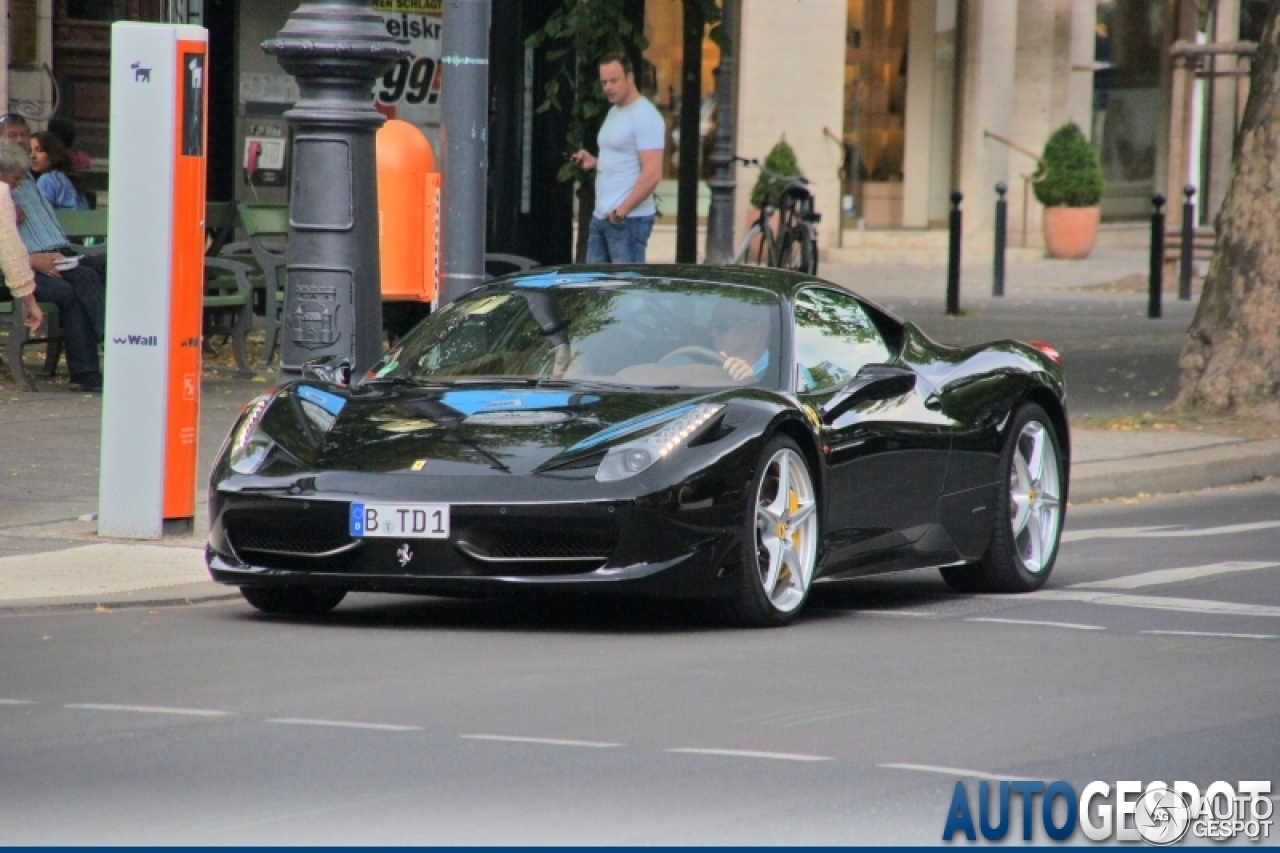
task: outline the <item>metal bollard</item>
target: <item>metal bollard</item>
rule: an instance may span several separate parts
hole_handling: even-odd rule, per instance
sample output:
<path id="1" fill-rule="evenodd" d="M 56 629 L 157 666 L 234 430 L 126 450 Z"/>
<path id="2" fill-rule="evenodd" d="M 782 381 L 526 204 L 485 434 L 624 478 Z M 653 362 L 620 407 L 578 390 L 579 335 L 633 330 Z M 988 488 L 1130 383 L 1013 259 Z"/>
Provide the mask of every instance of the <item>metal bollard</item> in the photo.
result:
<path id="1" fill-rule="evenodd" d="M 1005 290 L 1005 264 L 1007 240 L 1007 210 L 1008 206 L 1006 198 L 1007 186 L 1005 182 L 999 182 L 994 186 L 998 197 L 996 202 L 993 271 L 993 287 L 992 296 L 997 297 L 1003 297 Z"/>
<path id="2" fill-rule="evenodd" d="M 1162 314 L 1161 306 L 1162 290 L 1165 224 L 1165 213 L 1163 209 L 1166 199 L 1162 194 L 1155 194 L 1152 199 L 1153 212 L 1151 218 L 1148 318 L 1160 318 Z"/>
<path id="3" fill-rule="evenodd" d="M 1191 185 L 1186 185 L 1183 190 L 1185 199 L 1182 212 L 1182 217 L 1178 298 L 1182 301 L 1189 301 L 1191 297 L 1191 283 L 1193 262 L 1195 214 L 1193 199 L 1197 189 Z"/>
<path id="4" fill-rule="evenodd" d="M 950 195 L 952 206 L 949 218 L 949 251 L 946 302 L 946 314 L 954 316 L 959 314 L 961 245 L 962 215 L 960 205 L 964 195 L 958 190 L 953 190 Z"/>

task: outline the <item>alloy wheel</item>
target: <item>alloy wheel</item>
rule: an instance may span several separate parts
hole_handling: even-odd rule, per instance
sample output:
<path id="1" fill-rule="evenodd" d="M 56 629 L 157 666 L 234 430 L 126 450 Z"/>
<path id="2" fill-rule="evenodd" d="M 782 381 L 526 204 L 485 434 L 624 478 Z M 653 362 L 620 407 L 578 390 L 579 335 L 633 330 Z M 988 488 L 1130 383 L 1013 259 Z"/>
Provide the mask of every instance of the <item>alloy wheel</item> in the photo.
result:
<path id="1" fill-rule="evenodd" d="M 1018 556 L 1026 570 L 1034 574 L 1042 571 L 1052 561 L 1062 516 L 1059 460 L 1051 435 L 1044 425 L 1036 421 L 1029 421 L 1023 428 L 1015 445 L 1010 476 L 1010 518 L 1014 543 Z"/>
<path id="2" fill-rule="evenodd" d="M 803 458 L 793 450 L 783 447 L 769 459 L 756 496 L 756 541 L 757 567 L 765 597 L 778 612 L 789 613 L 802 605 L 812 578 L 817 550 L 818 522 L 815 491 Z"/>

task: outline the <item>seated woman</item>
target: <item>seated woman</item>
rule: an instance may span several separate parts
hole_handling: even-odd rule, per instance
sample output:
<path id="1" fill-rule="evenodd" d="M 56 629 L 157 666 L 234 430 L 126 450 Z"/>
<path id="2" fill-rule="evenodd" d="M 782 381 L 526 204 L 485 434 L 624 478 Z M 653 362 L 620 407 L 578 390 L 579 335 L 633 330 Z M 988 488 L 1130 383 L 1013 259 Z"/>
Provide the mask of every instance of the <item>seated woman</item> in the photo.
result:
<path id="1" fill-rule="evenodd" d="M 72 165 L 69 153 L 59 137 L 47 131 L 40 131 L 31 136 L 31 167 L 39 190 L 55 209 L 88 210 L 89 206 L 81 185 L 78 173 Z"/>

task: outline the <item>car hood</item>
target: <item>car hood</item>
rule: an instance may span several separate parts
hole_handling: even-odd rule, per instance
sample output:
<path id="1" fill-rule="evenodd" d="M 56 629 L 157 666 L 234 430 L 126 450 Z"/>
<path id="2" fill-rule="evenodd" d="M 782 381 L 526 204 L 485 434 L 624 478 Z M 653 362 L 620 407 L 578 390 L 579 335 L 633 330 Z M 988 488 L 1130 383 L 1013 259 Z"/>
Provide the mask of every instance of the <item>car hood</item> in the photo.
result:
<path id="1" fill-rule="evenodd" d="M 310 470 L 382 472 L 419 471 L 435 475 L 522 474 L 597 455 L 609 446 L 647 430 L 686 409 L 692 401 L 719 394 L 619 390 L 569 386 L 552 389 L 472 386 L 419 388 L 343 388 L 304 382 L 282 388 L 262 424 L 273 440 Z"/>

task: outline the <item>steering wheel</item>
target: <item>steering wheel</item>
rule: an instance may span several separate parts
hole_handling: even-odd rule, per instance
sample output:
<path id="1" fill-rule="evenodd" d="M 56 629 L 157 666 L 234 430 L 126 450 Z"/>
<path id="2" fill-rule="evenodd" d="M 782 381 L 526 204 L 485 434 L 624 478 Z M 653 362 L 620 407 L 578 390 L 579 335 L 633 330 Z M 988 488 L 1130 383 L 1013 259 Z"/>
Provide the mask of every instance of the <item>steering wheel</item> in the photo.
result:
<path id="1" fill-rule="evenodd" d="M 720 367 L 724 365 L 725 357 L 709 348 L 695 345 L 679 347 L 665 355 L 655 363 L 659 366 L 669 366 L 665 363 L 678 357 L 685 356 L 693 358 L 698 361 Z"/>

